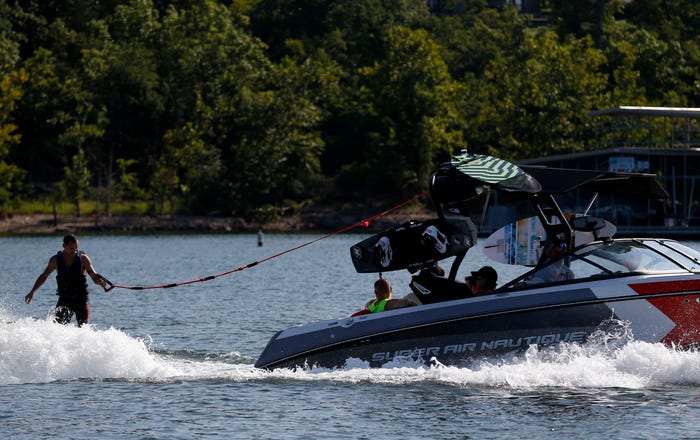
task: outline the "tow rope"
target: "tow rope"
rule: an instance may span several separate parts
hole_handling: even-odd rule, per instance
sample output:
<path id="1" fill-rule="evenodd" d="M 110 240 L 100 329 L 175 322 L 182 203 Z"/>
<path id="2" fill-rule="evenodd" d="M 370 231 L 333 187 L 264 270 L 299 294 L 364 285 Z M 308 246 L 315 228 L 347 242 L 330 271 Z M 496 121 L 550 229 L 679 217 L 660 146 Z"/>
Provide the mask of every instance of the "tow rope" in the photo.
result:
<path id="1" fill-rule="evenodd" d="M 147 286 L 129 286 L 114 284 L 102 275 L 98 275 L 107 285 L 105 292 L 115 288 L 131 290 L 139 290 L 164 289 L 187 285 L 209 281 L 221 277 L 236 273 L 297 250 L 305 247 L 322 240 L 348 231 L 357 227 L 369 227 L 370 223 L 390 213 L 427 195 L 430 191 L 426 191 L 391 208 L 336 231 L 302 244 L 291 248 L 257 261 L 248 264 L 219 274 L 207 276 L 202 278 L 176 283 Z"/>

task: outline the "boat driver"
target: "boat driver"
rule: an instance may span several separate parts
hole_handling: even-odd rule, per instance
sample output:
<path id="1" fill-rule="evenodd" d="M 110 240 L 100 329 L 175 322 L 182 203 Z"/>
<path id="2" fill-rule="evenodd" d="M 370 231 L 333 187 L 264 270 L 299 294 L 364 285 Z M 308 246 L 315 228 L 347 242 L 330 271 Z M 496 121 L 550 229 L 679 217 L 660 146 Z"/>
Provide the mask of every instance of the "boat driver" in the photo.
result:
<path id="1" fill-rule="evenodd" d="M 527 284 L 545 283 L 569 280 L 576 278 L 573 271 L 568 267 L 564 258 L 560 258 L 568 251 L 568 246 L 565 241 L 557 240 L 552 241 L 548 240 L 543 243 L 544 250 L 543 255 L 543 263 L 544 267 L 533 275 L 531 279 L 527 280 Z"/>

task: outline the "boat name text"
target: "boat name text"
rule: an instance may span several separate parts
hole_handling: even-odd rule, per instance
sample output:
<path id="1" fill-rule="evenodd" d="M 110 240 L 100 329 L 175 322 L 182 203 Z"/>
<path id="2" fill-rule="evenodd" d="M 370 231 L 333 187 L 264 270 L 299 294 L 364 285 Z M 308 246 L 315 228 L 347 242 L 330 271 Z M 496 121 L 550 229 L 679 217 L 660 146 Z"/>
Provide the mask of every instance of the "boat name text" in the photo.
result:
<path id="1" fill-rule="evenodd" d="M 396 350 L 392 352 L 376 352 L 372 354 L 371 361 L 389 361 L 395 358 L 408 357 L 423 357 L 469 353 L 508 349 L 526 348 L 532 345 L 547 345 L 556 344 L 562 342 L 585 342 L 586 332 L 571 332 L 563 334 L 551 334 L 527 336 L 514 339 L 501 339 L 495 340 L 438 346 Z"/>

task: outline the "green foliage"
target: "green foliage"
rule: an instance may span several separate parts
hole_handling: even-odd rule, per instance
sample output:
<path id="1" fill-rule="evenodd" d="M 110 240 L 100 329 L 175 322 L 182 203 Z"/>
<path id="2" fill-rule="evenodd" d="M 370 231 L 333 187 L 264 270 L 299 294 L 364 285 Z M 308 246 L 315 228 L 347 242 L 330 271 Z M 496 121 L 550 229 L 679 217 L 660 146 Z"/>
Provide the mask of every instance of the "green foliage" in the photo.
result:
<path id="1" fill-rule="evenodd" d="M 433 18 L 430 28 L 434 39 L 440 44 L 440 48 L 453 76 L 457 79 L 480 78 L 489 63 L 496 58 L 500 58 L 517 52 L 528 31 L 526 18 L 520 15 L 515 8 L 506 6 L 500 11 L 489 9 L 471 11 L 459 15 Z"/>
<path id="2" fill-rule="evenodd" d="M 521 157 L 580 151 L 586 148 L 586 142 L 593 134 L 587 112 L 605 105 L 606 75 L 601 70 L 605 60 L 603 54 L 593 48 L 590 38 L 569 41 L 561 45 L 554 33 L 546 33 L 526 39 L 516 56 L 497 60 L 490 64 L 484 74 L 486 81 L 481 91 L 484 101 L 492 104 L 488 107 L 484 107 L 479 117 L 487 130 L 478 132 L 483 142 L 506 158 L 514 159 Z"/>
<path id="3" fill-rule="evenodd" d="M 442 59 L 437 46 L 423 30 L 413 30 L 403 27 L 395 27 L 387 36 L 388 51 L 384 60 L 365 70 L 366 84 L 364 90 L 364 101 L 370 103 L 383 129 L 375 134 L 369 146 L 371 150 L 367 152 L 372 174 L 385 177 L 376 184 L 388 183 L 395 190 L 408 185 L 411 191 L 424 189 L 437 158 L 447 156 L 463 147 L 462 138 L 454 98 L 462 94 L 463 88 L 450 77 L 447 66 Z"/>
<path id="4" fill-rule="evenodd" d="M 19 41 L 20 37 L 13 32 L 11 19 L 15 12 L 13 8 L 8 5 L 5 0 L 0 0 L 0 75 L 4 75 L 13 71 L 17 65 L 20 59 L 19 49 L 20 47 Z"/>
<path id="5" fill-rule="evenodd" d="M 16 125 L 10 121 L 16 102 L 20 99 L 22 92 L 22 85 L 29 78 L 24 70 L 20 70 L 3 75 L 0 81 L 0 209 L 4 209 L 7 203 L 16 199 L 21 193 L 25 171 L 15 164 L 7 161 L 12 148 L 17 146 L 21 140 L 21 136 Z"/>
<path id="6" fill-rule="evenodd" d="M 75 216 L 81 216 L 81 202 L 86 196 L 90 187 L 90 182 L 91 174 L 88 168 L 84 150 L 80 149 L 78 153 L 72 158 L 71 165 L 64 168 L 65 176 L 63 180 L 57 183 L 58 192 L 61 196 L 72 200 L 75 208 Z"/>
<path id="7" fill-rule="evenodd" d="M 137 173 L 129 170 L 133 165 L 137 164 L 137 160 L 131 159 L 117 158 L 116 160 L 117 170 L 117 180 L 113 190 L 115 198 L 119 200 L 143 200 L 145 197 L 145 193 L 143 189 L 139 187 Z"/>
<path id="8" fill-rule="evenodd" d="M 640 0 L 629 3 L 630 21 L 645 30 L 655 33 L 662 41 L 680 41 L 694 40 L 697 42 L 700 25 L 700 4 L 695 0 Z"/>
<path id="9" fill-rule="evenodd" d="M 615 14 L 619 14 L 622 10 L 622 4 L 621 0 L 550 0 L 552 5 L 552 12 L 557 18 L 555 27 L 559 35 L 563 37 L 573 36 L 576 38 L 583 38 L 589 36 L 593 37 L 597 40 L 602 37 L 603 27 L 609 26 L 614 20 Z"/>
<path id="10" fill-rule="evenodd" d="M 73 203 L 57 201 L 52 197 L 43 197 L 35 197 L 30 200 L 19 200 L 13 205 L 12 212 L 18 214 L 44 214 L 56 212 L 57 215 L 71 216 L 75 214 L 75 207 Z M 112 204 L 111 209 L 112 214 L 117 215 L 145 215 L 149 213 L 149 205 L 146 201 L 138 200 L 129 200 L 131 201 L 116 202 Z M 90 213 L 100 213 L 101 207 L 96 200 L 86 200 L 80 203 L 83 211 Z"/>
<path id="11" fill-rule="evenodd" d="M 200 213 L 211 209 L 211 206 L 216 206 L 218 193 L 211 190 L 217 188 L 222 176 L 222 167 L 219 150 L 215 147 L 206 144 L 197 130 L 191 122 L 180 128 L 168 131 L 164 137 L 164 146 L 160 164 L 163 168 L 162 172 L 171 180 L 164 183 L 164 188 L 170 188 L 169 199 L 172 205 L 176 191 L 183 197 L 185 205 L 190 211 Z"/>
<path id="12" fill-rule="evenodd" d="M 0 205 L 19 198 L 30 183 L 46 189 L 60 181 L 57 202 L 68 200 L 78 210 L 89 194 L 111 210 L 109 200 L 148 200 L 151 213 L 208 213 L 282 216 L 292 207 L 319 200 L 372 202 L 412 195 L 425 188 L 433 166 L 461 148 L 516 159 L 596 148 L 589 110 L 622 105 L 700 106 L 700 7 L 696 0 L 642 0 L 624 3 L 619 0 L 548 1 L 549 15 L 536 18 L 520 14 L 512 4 L 490 9 L 486 0 L 439 1 L 440 11 L 431 14 L 424 0 L 362 0 L 330 2 L 319 0 L 70 1 L 0 2 Z"/>

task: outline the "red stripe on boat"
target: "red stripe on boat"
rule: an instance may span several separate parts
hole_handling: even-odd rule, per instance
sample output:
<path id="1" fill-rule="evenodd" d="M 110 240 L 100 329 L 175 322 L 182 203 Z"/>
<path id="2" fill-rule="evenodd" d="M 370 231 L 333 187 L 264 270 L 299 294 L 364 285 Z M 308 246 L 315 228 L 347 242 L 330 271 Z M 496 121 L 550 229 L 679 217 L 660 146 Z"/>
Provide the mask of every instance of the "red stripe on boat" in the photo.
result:
<path id="1" fill-rule="evenodd" d="M 649 302 L 672 320 L 677 326 L 662 339 L 663 343 L 669 345 L 673 344 L 684 347 L 695 345 L 700 345 L 700 294 L 691 294 L 685 295 L 671 296 L 660 298 L 647 298 Z M 700 280 L 678 280 L 676 281 L 654 282 L 634 284 L 629 285 L 634 291 L 641 295 L 664 293 L 676 293 L 691 292 L 700 290 Z"/>

